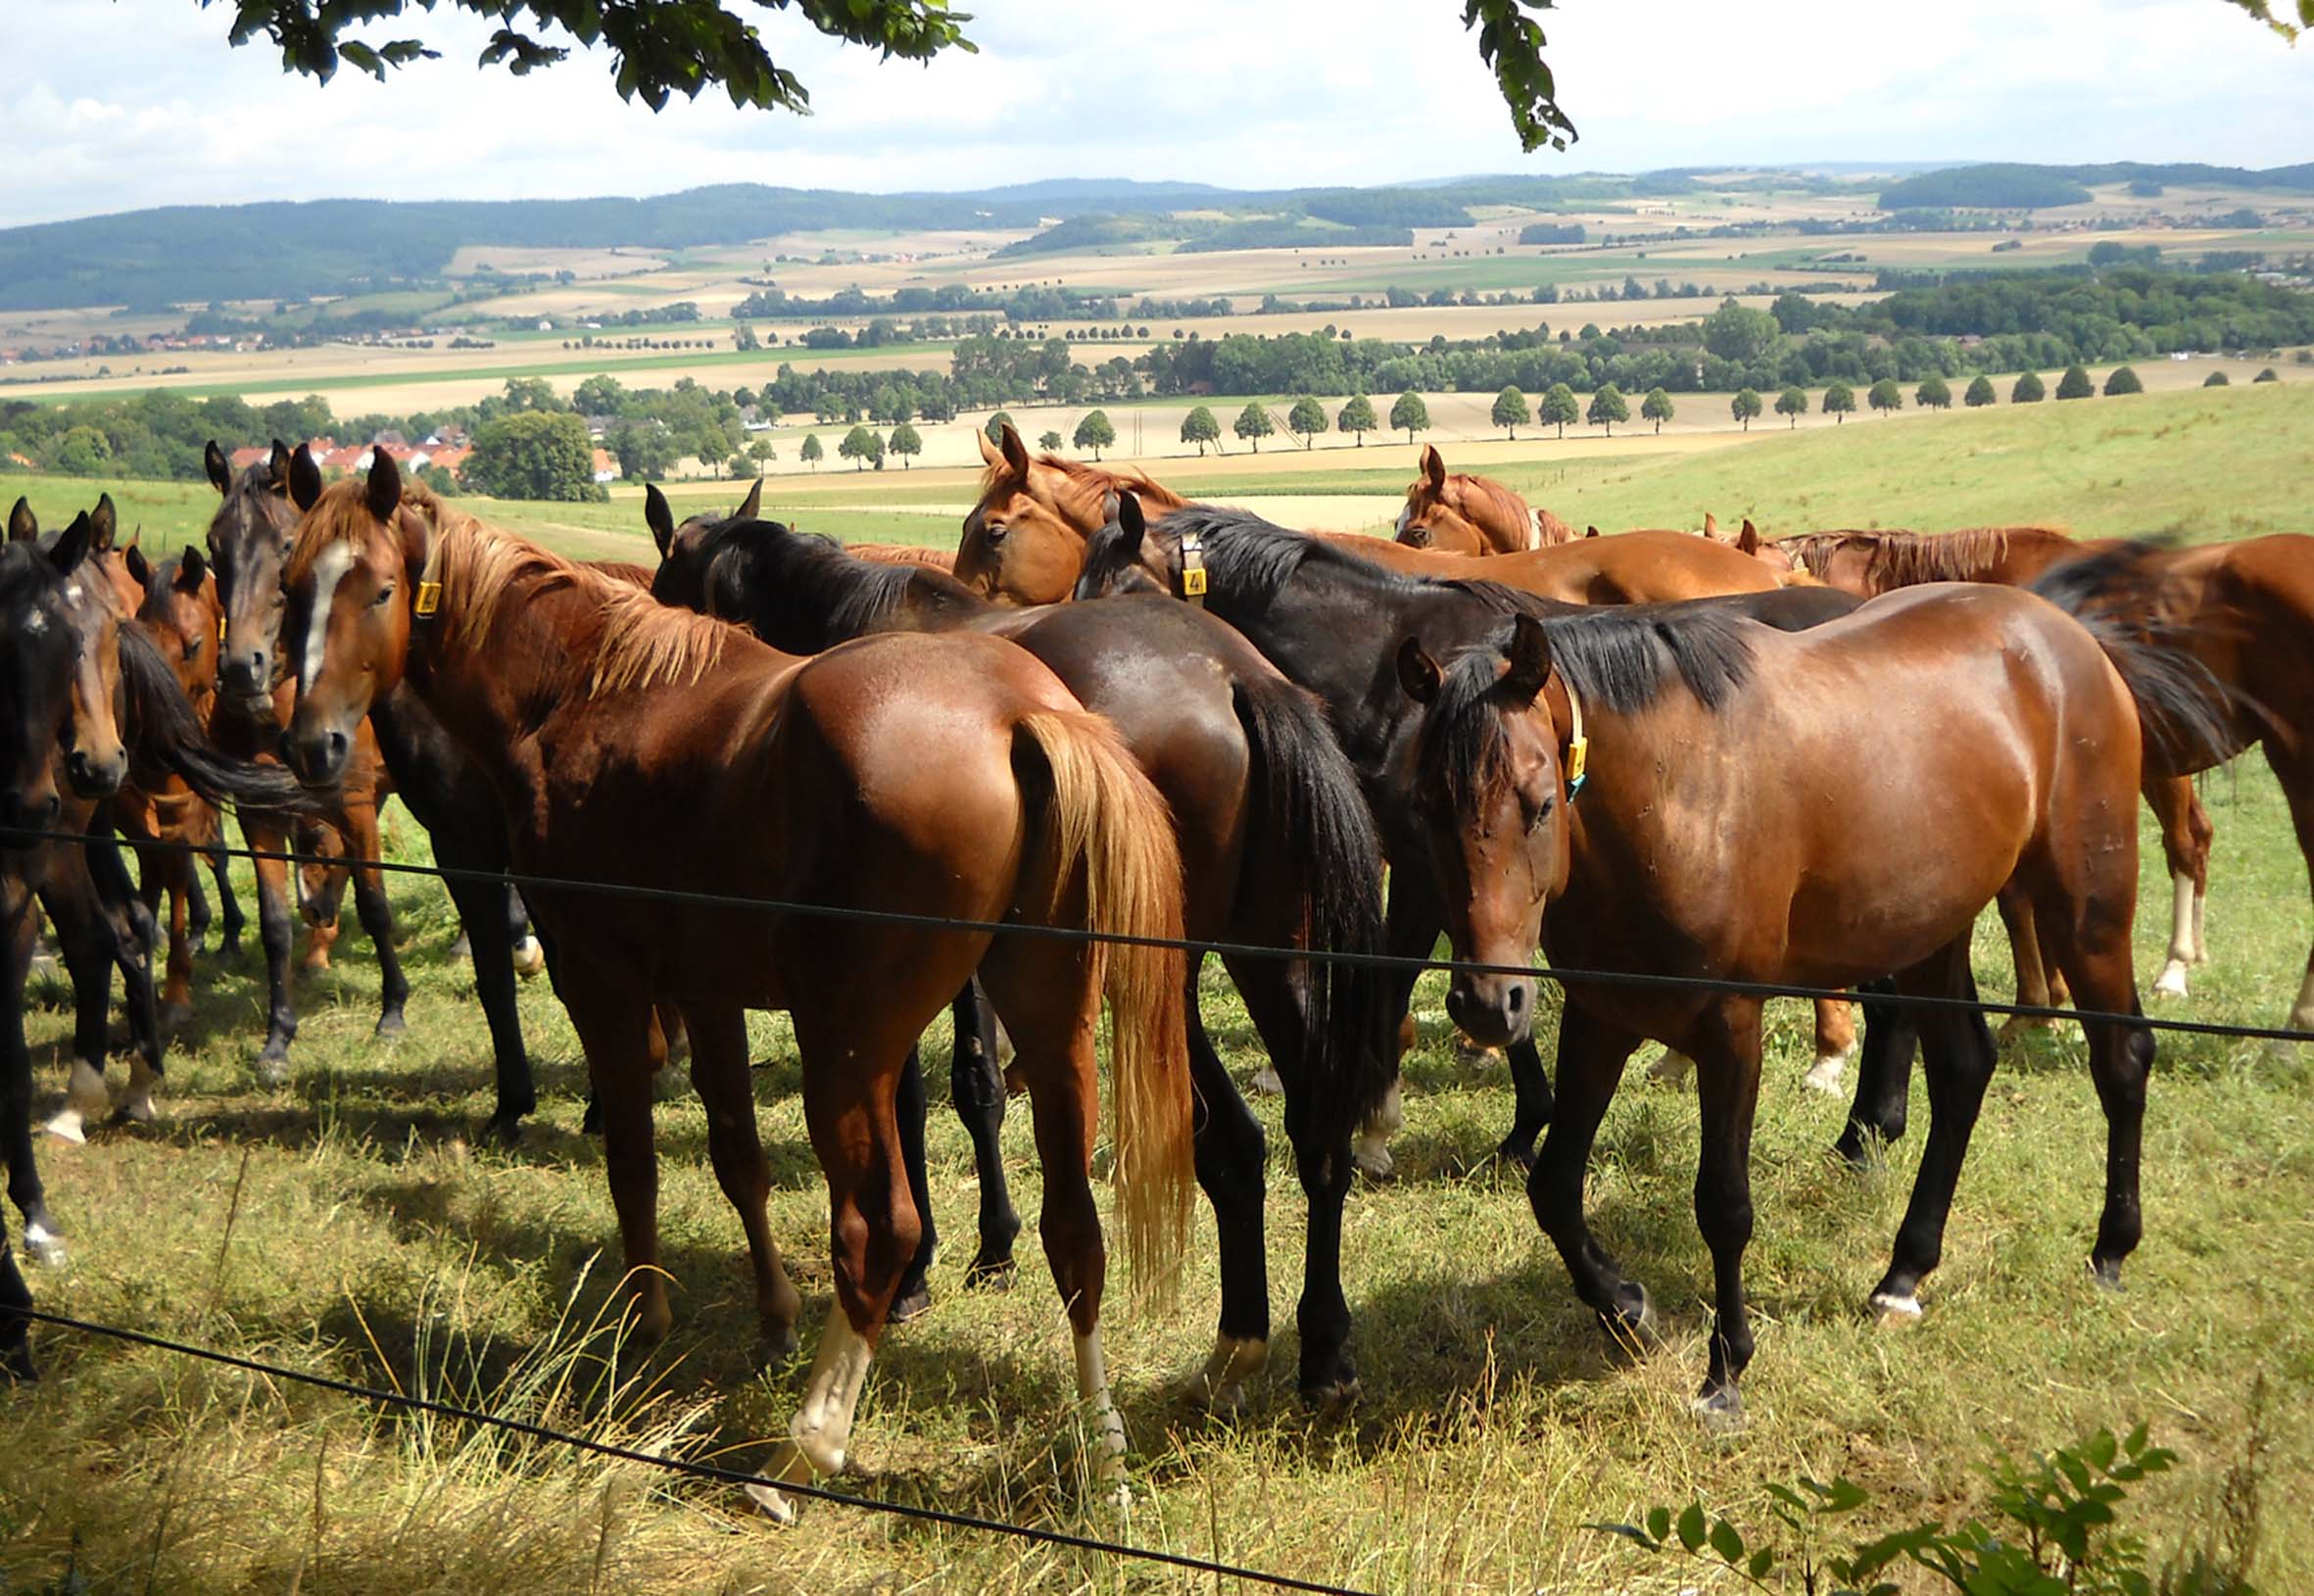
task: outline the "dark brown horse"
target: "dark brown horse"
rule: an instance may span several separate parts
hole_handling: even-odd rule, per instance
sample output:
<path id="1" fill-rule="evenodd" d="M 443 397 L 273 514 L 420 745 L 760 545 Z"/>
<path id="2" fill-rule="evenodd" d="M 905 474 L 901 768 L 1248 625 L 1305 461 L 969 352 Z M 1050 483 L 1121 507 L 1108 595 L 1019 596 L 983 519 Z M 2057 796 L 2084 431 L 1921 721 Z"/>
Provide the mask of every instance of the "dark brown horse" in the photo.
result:
<path id="1" fill-rule="evenodd" d="M 2001 588 L 1933 586 L 1882 599 L 1847 618 L 1789 635 L 1746 622 L 1719 605 L 1516 619 L 1489 643 L 1438 660 L 1418 634 L 1400 644 L 1398 677 L 1423 714 L 1408 754 L 1413 781 L 1438 798 L 1425 813 L 1459 956 L 1520 966 L 1539 934 L 1555 967 L 1841 988 L 1896 969 L 1902 992 L 1972 999 L 1969 935 L 1984 905 L 2010 883 L 2025 892 L 2085 1010 L 2137 1014 L 2131 948 L 2142 694 L 2153 724 L 2213 736 L 2212 711 L 2173 657 L 2081 624 L 2035 596 Z M 1758 996 L 1569 982 L 1558 1040 L 1558 1108 L 1527 1186 L 1537 1221 L 1562 1253 L 1577 1292 L 1618 1339 L 1641 1331 L 1649 1302 L 1587 1227 L 1584 1171 L 1605 1109 L 1642 1038 L 1659 1039 L 1697 1060 L 1703 1136 L 1694 1213 L 1713 1258 L 1716 1314 L 1699 1410 L 1717 1419 L 1740 1412 L 1738 1380 L 1754 1350 L 1740 1265 L 1753 1229 L 1748 1164 L 1762 1040 Z M 1870 1299 L 1887 1319 L 1917 1317 L 1919 1282 L 1936 1265 L 1958 1172 L 1996 1057 L 1990 1031 L 1973 1010 L 1920 1014 L 1934 1114 L 1923 1161 L 1891 1262 Z M 2138 1168 L 2151 1033 L 2125 1021 L 2089 1023 L 2091 1069 L 2109 1124 L 2106 1193 L 2091 1267 L 2109 1285 L 2141 1235 Z M 1465 1024 L 1515 1038 L 1532 1023 L 1532 979 L 1458 972 L 1453 984 Z M 1752 678 L 1809 684 L 1803 693 L 1743 692 Z M 1584 751 L 1579 793 L 1568 770 L 1577 746 Z"/>
<path id="2" fill-rule="evenodd" d="M 403 479 L 382 453 L 364 481 L 323 487 L 308 465 L 294 486 L 305 514 L 288 567 L 287 634 L 303 644 L 286 757 L 309 782 L 335 780 L 373 702 L 406 682 L 492 779 L 518 873 L 927 917 L 1162 939 L 1181 935 L 1181 864 L 1162 800 L 1100 718 L 1087 714 L 1043 665 L 1009 643 L 982 636 L 875 638 L 803 661 L 462 515 Z M 655 995 L 684 1009 L 718 1179 L 746 1224 L 764 1333 L 791 1345 L 799 1302 L 772 1245 L 743 1017 L 747 1007 L 789 1010 L 802 1060 L 805 1120 L 830 1188 L 835 1299 L 796 1420 L 771 1473 L 789 1480 L 841 1470 L 863 1376 L 921 1228 L 904 1170 L 892 1099 L 903 1063 L 927 1024 L 978 969 L 1019 1050 L 1046 1184 L 1041 1238 L 1076 1335 L 1079 1395 L 1093 1412 L 1102 1476 L 1120 1471 L 1124 1431 L 1110 1400 L 1098 1328 L 1106 1259 L 1088 1178 L 1098 1112 L 1094 1040 L 1103 988 L 1114 1006 L 1117 1205 L 1138 1284 L 1161 1290 L 1178 1272 L 1191 1190 L 1190 1100 L 1181 1003 L 1183 959 L 1171 949 L 601 895 L 540 886 L 527 894 L 549 930 L 556 990 L 580 1036 L 604 1112 L 607 1168 L 643 1335 L 662 1335 L 671 1319 L 658 1258 L 648 1040 Z"/>
<path id="3" fill-rule="evenodd" d="M 870 564 L 830 541 L 745 516 L 673 523 L 666 500 L 649 489 L 646 513 L 664 556 L 652 589 L 661 600 L 742 622 L 777 649 L 815 653 L 863 635 L 975 630 L 1008 638 L 1046 663 L 1087 707 L 1108 715 L 1172 810 L 1185 868 L 1185 923 L 1192 938 L 1267 947 L 1378 952 L 1382 936 L 1379 846 L 1356 780 L 1319 707 L 1223 621 L 1164 599 L 1022 610 L 988 605 L 937 569 Z M 1310 1212 L 1300 1323 L 1302 1393 L 1320 1404 L 1345 1399 L 1356 1385 L 1338 1268 L 1342 1210 L 1351 1175 L 1351 1133 L 1381 1108 L 1395 1082 L 1370 974 L 1342 967 L 1229 955 L 1223 958 L 1274 1060 Z M 1196 1173 L 1216 1212 L 1223 1287 L 1218 1344 L 1193 1394 L 1220 1407 L 1241 1405 L 1244 1381 L 1266 1362 L 1270 1327 L 1263 1210 L 1263 1135 L 1203 1030 L 1192 964 L 1185 991 L 1191 1076 L 1199 1097 Z M 957 1002 L 954 1100 L 973 1137 L 982 1191 L 980 1270 L 1007 1265 L 1015 1231 L 997 1140 L 1004 1101 L 978 1004 L 969 991 Z"/>
<path id="4" fill-rule="evenodd" d="M 1944 534 L 1848 530 L 1802 534 L 1754 544 L 1750 552 L 1776 570 L 1804 570 L 1834 586 L 1865 598 L 1927 582 L 1972 581 L 2016 586 L 2029 584 L 2061 564 L 2120 547 L 2117 540 L 2078 541 L 2054 526 L 2023 525 L 1961 529 Z M 2172 931 L 2165 966 L 2151 988 L 2156 994 L 2181 997 L 2188 995 L 2188 970 L 2208 960 L 2203 933 L 2213 826 L 2186 776 L 2153 766 L 2146 769 L 2144 796 L 2159 826 L 2173 886 Z M 2018 1002 L 2042 1008 L 2064 1000 L 2061 976 L 2052 980 L 2031 933 L 2029 906 L 2012 895 L 2001 901 L 2016 957 Z M 2003 1028 L 2003 1035 L 2045 1023 L 2013 1018 Z M 2171 617 L 2189 628 L 2194 617 Z"/>
<path id="5" fill-rule="evenodd" d="M 1410 485 L 1395 526 L 1395 541 L 1404 546 L 1445 554 L 1469 556 L 1521 552 L 1579 540 L 1575 530 L 1547 510 L 1532 509 L 1523 498 L 1494 479 L 1468 473 L 1448 473 L 1437 448 L 1425 444 L 1421 460 L 1422 474 Z"/>
<path id="6" fill-rule="evenodd" d="M 207 471 L 221 500 L 207 533 L 207 549 L 226 617 L 212 733 L 219 747 L 239 759 L 274 761 L 294 690 L 288 671 L 293 662 L 281 645 L 282 562 L 298 517 L 288 496 L 292 454 L 276 439 L 271 456 L 233 476 L 222 452 L 213 440 L 206 451 Z M 267 1032 L 255 1065 L 260 1078 L 273 1085 L 285 1080 L 297 1023 L 290 966 L 293 940 L 290 868 L 279 857 L 253 860 L 268 987 Z M 346 778 L 317 821 L 339 834 L 336 847 L 356 861 L 374 861 L 382 857 L 376 810 L 392 788 L 372 732 L 361 729 Z M 357 911 L 379 960 L 381 980 L 380 1037 L 402 1034 L 408 988 L 395 946 L 391 906 L 378 870 L 366 862 L 353 871 Z M 262 854 L 321 851 L 326 846 L 309 822 L 304 833 L 281 817 L 247 809 L 239 817 L 249 849 Z M 321 965 L 337 933 L 333 918 L 313 928 Z"/>

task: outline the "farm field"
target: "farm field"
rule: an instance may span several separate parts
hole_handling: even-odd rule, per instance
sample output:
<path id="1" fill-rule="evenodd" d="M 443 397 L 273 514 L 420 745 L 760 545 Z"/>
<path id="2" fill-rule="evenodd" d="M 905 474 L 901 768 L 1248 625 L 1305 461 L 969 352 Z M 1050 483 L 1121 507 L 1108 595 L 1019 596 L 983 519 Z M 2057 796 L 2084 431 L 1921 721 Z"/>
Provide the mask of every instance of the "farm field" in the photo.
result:
<path id="1" fill-rule="evenodd" d="M 1675 1590 L 1595 1524 L 1698 1493 L 1750 1529 L 1768 1524 L 1768 1483 L 1848 1475 L 1869 1492 L 1858 1534 L 1985 1511 L 1984 1459 L 2145 1422 L 2184 1462 L 2132 1495 L 2125 1526 L 2166 1551 L 2207 1535 L 2264 1384 L 2263 1588 L 2292 1590 L 2314 1575 L 2314 1415 L 2296 1396 L 2314 1377 L 2314 1049 L 2164 1035 L 2145 1127 L 2145 1239 L 2117 1297 L 2085 1280 L 2103 1137 L 2077 1033 L 2059 1027 L 2003 1054 L 1918 1328 L 1881 1331 L 1861 1312 L 1916 1168 L 1923 1113 L 1878 1171 L 1853 1176 L 1825 1156 L 1844 1105 L 1805 1091 L 1806 1011 L 1773 1005 L 1754 1165 L 1759 1227 L 1749 1263 L 1760 1339 L 1740 1432 L 1711 1436 L 1687 1413 L 1704 1355 L 1710 1271 L 1690 1211 L 1698 1125 L 1694 1094 L 1631 1071 L 1603 1130 L 1590 1196 L 1600 1233 L 1654 1291 L 1667 1342 L 1634 1366 L 1611 1361 L 1530 1216 L 1520 1181 L 1486 1161 L 1510 1109 L 1503 1073 L 1457 1053 L 1434 976 L 1422 986 L 1396 1180 L 1352 1194 L 1343 1256 L 1365 1395 L 1346 1415 L 1313 1416 L 1292 1395 L 1301 1208 L 1275 1098 L 1255 1101 L 1269 1134 L 1273 1359 L 1247 1417 L 1200 1416 L 1175 1393 L 1211 1347 L 1213 1228 L 1204 1208 L 1179 1309 L 1107 1314 L 1111 1363 L 1136 1460 L 1131 1512 L 1102 1507 L 1083 1479 L 1062 1322 L 1032 1238 L 1009 1292 L 962 1288 L 976 1190 L 931 1034 L 933 1209 L 945 1233 L 930 1313 L 888 1335 L 866 1388 L 846 1491 L 1137 1542 L 1380 1591 Z M 351 930 L 332 974 L 302 977 L 295 1078 L 279 1092 L 254 1085 L 263 968 L 206 963 L 194 1020 L 175 1038 L 161 1124 L 40 1150 L 72 1261 L 33 1279 L 44 1306 L 696 1457 L 757 1464 L 792 1413 L 804 1362 L 755 1370 L 739 1231 L 705 1165 L 703 1115 L 678 1080 L 659 1109 L 662 1218 L 679 1318 L 666 1347 L 612 1387 L 598 1316 L 614 1283 L 615 1236 L 597 1144 L 578 1131 L 584 1069 L 567 1023 L 542 984 L 522 996 L 545 1104 L 518 1150 L 501 1154 L 468 1139 L 488 1110 L 489 1053 L 439 886 L 396 877 L 397 932 L 414 987 L 404 1040 L 375 1042 L 376 969 Z M 784 1531 L 745 1515 L 735 1495 L 121 1347 L 37 1332 L 49 1378 L 0 1402 L 0 1589 L 416 1591 L 1192 1590 L 1203 1581 L 817 1505 Z M 2314 389 L 2284 383 L 1746 434 L 1485 446 L 1470 457 L 1577 523 L 1691 525 L 1705 508 L 1780 532 L 1819 525 L 2063 521 L 2085 534 L 2165 529 L 2192 541 L 2298 528 L 2314 447 Z M 2157 1014 L 2272 1025 L 2297 988 L 2310 935 L 2304 871 L 2277 787 L 2256 754 L 2201 784 L 2216 828 L 2208 968 Z M 803 1134 L 787 1025 L 756 1017 L 757 1103 L 774 1168 L 772 1225 L 816 1327 L 828 1293 L 825 1198 Z M 1334 505 L 1361 525 L 1414 474 L 1402 441 L 1323 461 L 1285 453 L 1163 463 L 1174 487 L 1261 505 Z M 967 472 L 775 479 L 765 507 L 820 530 L 952 543 Z M 619 489 L 605 506 L 468 506 L 579 554 L 641 552 L 640 497 Z M 170 543 L 197 534 L 215 501 L 206 484 L 119 484 L 123 520 Z M 48 981 L 27 1017 L 44 1107 L 58 1099 L 71 1016 Z M 1243 1007 L 1211 970 L 1202 1000 L 1217 1045 L 1241 1079 L 1261 1062 Z M 2142 986 L 2160 965 L 2168 886 L 2145 828 L 2137 952 Z M 49 520 L 87 501 L 95 482 L 0 475 Z M 1006 1124 L 1006 1166 L 1025 1213 L 1039 1193 L 1024 1114 Z M 1988 916 L 1975 959 L 1988 997 L 2012 990 L 2005 943 Z M 422 861 L 424 837 L 397 811 L 389 854 Z M 678 513 L 739 490 L 679 484 Z"/>

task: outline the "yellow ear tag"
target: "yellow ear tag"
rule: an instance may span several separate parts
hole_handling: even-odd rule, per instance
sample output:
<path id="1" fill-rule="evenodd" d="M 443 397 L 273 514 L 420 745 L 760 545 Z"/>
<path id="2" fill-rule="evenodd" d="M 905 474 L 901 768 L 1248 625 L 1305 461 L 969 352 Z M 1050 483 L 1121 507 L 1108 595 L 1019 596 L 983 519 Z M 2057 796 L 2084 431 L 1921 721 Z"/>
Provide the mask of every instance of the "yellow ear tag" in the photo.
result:
<path id="1" fill-rule="evenodd" d="M 420 617 L 429 617 L 436 613 L 440 605 L 442 587 L 439 581 L 422 581 L 418 584 L 413 605 L 413 613 Z"/>
<path id="2" fill-rule="evenodd" d="M 221 646 L 226 642 L 227 632 L 227 618 L 220 615 L 217 630 L 217 641 Z"/>
<path id="3" fill-rule="evenodd" d="M 1201 566 L 1194 566 L 1182 570 L 1182 584 L 1184 597 L 1202 597 L 1207 591 L 1207 571 Z"/>

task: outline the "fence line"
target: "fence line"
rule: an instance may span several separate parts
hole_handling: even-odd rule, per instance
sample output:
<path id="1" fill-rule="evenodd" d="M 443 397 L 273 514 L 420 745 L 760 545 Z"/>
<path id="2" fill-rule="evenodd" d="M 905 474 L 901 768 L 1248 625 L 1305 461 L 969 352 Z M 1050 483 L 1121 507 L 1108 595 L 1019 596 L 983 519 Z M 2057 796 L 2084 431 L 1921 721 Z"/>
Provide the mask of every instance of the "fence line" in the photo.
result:
<path id="1" fill-rule="evenodd" d="M 1235 957 L 1292 960 L 1373 970 L 1522 977 L 1548 982 L 1566 990 L 1584 985 L 1659 991 L 1705 991 L 1733 995 L 1823 1001 L 1863 1001 L 1892 1008 L 2122 1025 L 2149 1031 L 2239 1040 L 2314 1043 L 2314 1031 L 2128 1014 L 1934 994 L 1874 991 L 1866 998 L 1856 991 L 1724 978 L 1583 969 L 1172 938 L 997 921 L 980 921 L 889 910 L 754 897 L 632 884 L 313 853 L 292 849 L 272 850 L 0 826 L 0 839 L 170 849 L 204 857 L 221 855 L 259 861 L 314 865 L 604 895 L 679 905 L 992 935 L 1025 936 L 1076 943 L 1104 943 Z"/>
<path id="2" fill-rule="evenodd" d="M 0 1318 L 10 1316 L 332 1391 L 370 1402 L 486 1427 L 614 1460 L 719 1483 L 772 1488 L 783 1494 L 982 1533 L 997 1534 L 1038 1544 L 1090 1552 L 1323 1596 L 1369 1596 L 1358 1589 L 1224 1563 L 1220 1561 L 933 1508 L 857 1496 L 814 1484 L 787 1483 L 753 1473 L 687 1459 L 671 1458 L 434 1399 L 294 1369 L 153 1333 L 30 1307 L 0 1309 Z"/>

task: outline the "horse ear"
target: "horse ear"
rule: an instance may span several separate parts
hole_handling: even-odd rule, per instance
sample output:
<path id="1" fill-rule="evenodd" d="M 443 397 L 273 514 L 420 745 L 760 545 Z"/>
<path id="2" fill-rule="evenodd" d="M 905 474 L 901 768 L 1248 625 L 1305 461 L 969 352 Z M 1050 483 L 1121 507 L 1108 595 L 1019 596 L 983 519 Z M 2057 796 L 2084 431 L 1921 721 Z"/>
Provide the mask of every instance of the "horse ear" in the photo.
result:
<path id="1" fill-rule="evenodd" d="M 109 493 L 102 494 L 90 520 L 93 550 L 100 554 L 112 552 L 119 528 L 117 510 Z"/>
<path id="2" fill-rule="evenodd" d="M 1111 489 L 1104 492 L 1101 511 L 1104 524 L 1119 517 L 1122 507 L 1120 490 Z"/>
<path id="3" fill-rule="evenodd" d="M 1745 518 L 1742 523 L 1735 545 L 1743 554 L 1755 556 L 1759 554 L 1761 544 L 1760 536 L 1751 519 Z"/>
<path id="4" fill-rule="evenodd" d="M 1399 681 L 1406 694 L 1418 703 L 1428 704 L 1435 699 L 1442 683 L 1442 673 L 1437 663 L 1423 648 L 1419 637 L 1409 636 L 1403 640 L 1396 657 Z"/>
<path id="5" fill-rule="evenodd" d="M 1001 462 L 1004 458 L 994 441 L 989 436 L 985 427 L 975 429 L 979 450 L 985 465 L 992 468 Z"/>
<path id="6" fill-rule="evenodd" d="M 93 530 L 89 513 L 82 510 L 59 537 L 49 554 L 54 568 L 62 575 L 69 575 L 76 569 L 88 555 L 93 545 Z"/>
<path id="7" fill-rule="evenodd" d="M 645 518 L 662 559 L 669 556 L 675 529 L 668 501 L 656 484 L 646 483 Z"/>
<path id="8" fill-rule="evenodd" d="M 1425 444 L 1422 459 L 1422 467 L 1428 480 L 1433 491 L 1443 491 L 1446 485 L 1446 472 L 1442 458 L 1434 446 Z"/>
<path id="9" fill-rule="evenodd" d="M 292 454 L 282 440 L 275 437 L 272 441 L 268 466 L 274 490 L 280 492 L 290 491 L 294 464 Z M 306 447 L 301 444 L 301 451 Z"/>
<path id="10" fill-rule="evenodd" d="M 181 555 L 177 582 L 179 588 L 189 593 L 198 593 L 206 581 L 208 573 L 207 561 L 199 547 L 188 546 Z"/>
<path id="11" fill-rule="evenodd" d="M 142 588 L 149 590 L 151 586 L 152 570 L 140 548 L 133 543 L 125 551 L 123 557 L 124 566 L 133 580 Z"/>
<path id="12" fill-rule="evenodd" d="M 1585 536 L 1587 538 L 1597 538 L 1601 536 L 1601 531 L 1595 524 L 1587 525 Z"/>
<path id="13" fill-rule="evenodd" d="M 1137 551 L 1146 536 L 1146 523 L 1145 516 L 1137 496 L 1130 491 L 1118 491 L 1107 496 L 1112 505 L 1108 517 L 1115 520 Z"/>
<path id="14" fill-rule="evenodd" d="M 207 442 L 204 452 L 204 464 L 209 479 L 221 495 L 229 490 L 231 478 L 229 460 L 215 438 Z"/>
<path id="15" fill-rule="evenodd" d="M 366 480 L 365 503 L 373 517 L 382 523 L 391 524 L 402 503 L 404 489 L 401 475 L 389 452 L 383 446 L 373 446 L 371 457 L 372 461 Z"/>
<path id="16" fill-rule="evenodd" d="M 1719 536 L 1718 527 L 1713 513 L 1708 510 L 1704 514 L 1703 527 L 1703 535 L 1709 538 L 1716 540 Z"/>
<path id="17" fill-rule="evenodd" d="M 302 442 L 287 462 L 286 483 L 291 499 L 301 511 L 310 511 L 321 496 L 323 486 L 319 470 L 307 445 Z M 276 441 L 276 481 L 283 476 L 278 459 L 281 446 Z"/>
<path id="18" fill-rule="evenodd" d="M 36 541 L 38 534 L 38 521 L 25 497 L 20 496 L 11 510 L 7 525 L 7 541 L 13 543 Z"/>
<path id="19" fill-rule="evenodd" d="M 759 476 L 753 482 L 747 494 L 735 512 L 736 518 L 754 519 L 759 517 L 763 482 L 763 478 Z"/>
<path id="20" fill-rule="evenodd" d="M 1025 444 L 1016 428 L 1008 421 L 1001 430 L 1000 445 L 1003 458 L 1010 470 L 1025 484 L 1030 477 L 1031 459 Z"/>
<path id="21" fill-rule="evenodd" d="M 1519 703 L 1531 703 L 1547 682 L 1551 667 L 1550 646 L 1542 623 L 1531 614 L 1521 613 L 1514 619 L 1512 637 L 1505 651 L 1508 667 L 1500 682 L 1502 689 Z"/>

